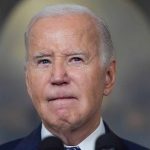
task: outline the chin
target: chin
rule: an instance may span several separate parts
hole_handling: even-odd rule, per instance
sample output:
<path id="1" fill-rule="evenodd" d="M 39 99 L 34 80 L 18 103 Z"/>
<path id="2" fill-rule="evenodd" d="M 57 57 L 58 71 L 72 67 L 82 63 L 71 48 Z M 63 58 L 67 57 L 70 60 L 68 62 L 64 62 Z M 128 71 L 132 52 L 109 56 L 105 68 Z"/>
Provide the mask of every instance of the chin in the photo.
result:
<path id="1" fill-rule="evenodd" d="M 66 132 L 74 130 L 77 128 L 78 128 L 79 124 L 80 124 L 79 121 L 71 120 L 68 119 L 70 118 L 66 118 L 62 117 L 64 118 L 58 118 L 54 120 L 44 121 L 46 122 L 43 121 L 44 124 L 51 130 L 53 130 L 59 132 Z"/>

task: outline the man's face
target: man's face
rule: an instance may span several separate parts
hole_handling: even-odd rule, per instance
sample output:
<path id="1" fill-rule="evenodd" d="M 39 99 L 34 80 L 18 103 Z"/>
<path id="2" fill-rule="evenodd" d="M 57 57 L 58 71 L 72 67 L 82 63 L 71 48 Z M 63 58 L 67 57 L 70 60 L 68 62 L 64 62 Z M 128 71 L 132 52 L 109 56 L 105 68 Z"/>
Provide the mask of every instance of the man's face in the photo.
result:
<path id="1" fill-rule="evenodd" d="M 99 55 L 98 46 L 99 40 L 96 35 L 96 30 L 92 26 L 93 24 L 87 21 L 87 17 L 74 15 L 74 16 L 59 17 L 57 18 L 47 17 L 39 19 L 32 27 L 30 34 L 29 45 L 28 61 L 26 73 L 26 79 L 28 91 L 33 103 L 39 114 L 43 122 L 48 128 L 56 130 L 73 130 L 84 127 L 84 128 L 89 125 L 91 128 L 97 125 L 99 121 L 100 117 L 100 108 L 105 89 L 109 92 L 111 88 L 106 89 L 106 75 L 109 79 L 109 75 L 102 65 Z"/>

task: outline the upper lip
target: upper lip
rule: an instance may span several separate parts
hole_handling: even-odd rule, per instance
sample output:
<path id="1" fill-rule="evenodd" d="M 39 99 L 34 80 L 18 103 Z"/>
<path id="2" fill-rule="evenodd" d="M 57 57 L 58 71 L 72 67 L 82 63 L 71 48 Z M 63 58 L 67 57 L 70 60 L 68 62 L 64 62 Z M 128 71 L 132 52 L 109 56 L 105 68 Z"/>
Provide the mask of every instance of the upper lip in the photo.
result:
<path id="1" fill-rule="evenodd" d="M 70 96 L 59 96 L 61 97 L 57 96 L 59 97 L 50 97 L 49 96 L 48 101 L 52 101 L 60 99 L 74 99 L 76 97 Z"/>

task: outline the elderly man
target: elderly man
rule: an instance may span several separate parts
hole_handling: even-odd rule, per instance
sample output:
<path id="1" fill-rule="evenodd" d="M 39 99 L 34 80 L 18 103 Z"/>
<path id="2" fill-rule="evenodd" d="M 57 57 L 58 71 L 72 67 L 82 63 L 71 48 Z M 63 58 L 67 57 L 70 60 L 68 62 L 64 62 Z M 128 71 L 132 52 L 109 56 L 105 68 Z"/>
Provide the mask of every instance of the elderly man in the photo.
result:
<path id="1" fill-rule="evenodd" d="M 107 150 L 145 150 L 148 149 L 120 138 L 111 131 L 103 121 L 101 115 L 101 107 L 103 96 L 107 96 L 112 90 L 115 80 L 116 61 L 114 55 L 112 43 L 109 31 L 103 21 L 92 13 L 88 8 L 77 5 L 57 5 L 55 6 L 50 6 L 46 8 L 33 17 L 29 25 L 25 34 L 26 54 L 26 78 L 27 90 L 38 113 L 41 119 L 42 123 L 39 128 L 34 131 L 28 136 L 24 138 L 10 142 L 1 146 L 0 150 L 29 150 L 44 149 L 41 145 L 41 141 L 48 137 L 58 137 L 63 142 L 62 146 L 66 149 L 71 149 L 92 150 L 96 149 Z M 55 150 L 52 142 L 52 148 L 48 148 Z"/>

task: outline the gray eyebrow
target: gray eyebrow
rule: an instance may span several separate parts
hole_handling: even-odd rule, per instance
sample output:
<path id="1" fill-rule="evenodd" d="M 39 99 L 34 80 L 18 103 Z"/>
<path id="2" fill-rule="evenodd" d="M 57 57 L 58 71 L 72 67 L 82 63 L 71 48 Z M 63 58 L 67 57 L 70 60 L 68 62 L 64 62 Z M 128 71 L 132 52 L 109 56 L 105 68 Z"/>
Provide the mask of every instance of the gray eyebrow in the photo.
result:
<path id="1" fill-rule="evenodd" d="M 69 54 L 66 54 L 66 56 L 77 55 L 88 55 L 86 53 L 82 52 L 73 52 Z"/>
<path id="2" fill-rule="evenodd" d="M 35 61 L 42 58 L 47 57 L 51 57 L 51 55 L 49 54 L 39 53 L 41 54 L 35 54 L 33 57 L 34 62 Z"/>

